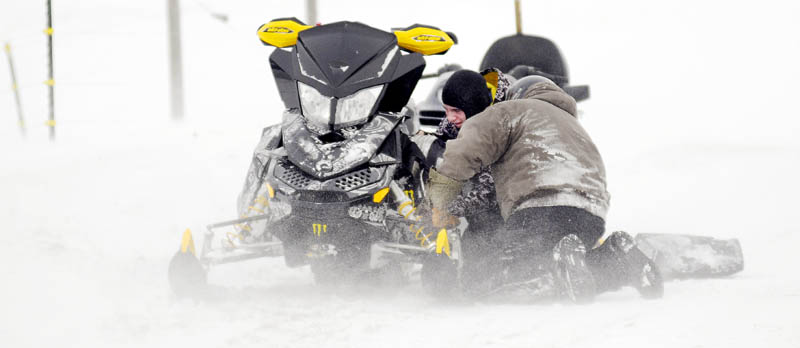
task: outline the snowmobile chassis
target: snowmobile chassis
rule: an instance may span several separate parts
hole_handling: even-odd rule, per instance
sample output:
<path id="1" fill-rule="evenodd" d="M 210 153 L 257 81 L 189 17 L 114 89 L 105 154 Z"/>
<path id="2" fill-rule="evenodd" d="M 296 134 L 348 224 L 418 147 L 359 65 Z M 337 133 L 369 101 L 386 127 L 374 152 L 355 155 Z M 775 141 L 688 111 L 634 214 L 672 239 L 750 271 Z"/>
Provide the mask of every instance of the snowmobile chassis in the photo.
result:
<path id="1" fill-rule="evenodd" d="M 416 210 L 412 201 L 397 183 L 392 182 L 389 187 L 397 205 L 397 211 L 387 215 L 383 224 L 387 231 L 391 229 L 386 224 L 402 225 L 415 240 L 420 242 L 419 246 L 395 242 L 379 241 L 370 244 L 368 270 L 378 270 L 393 264 L 423 264 L 423 276 L 428 284 L 422 284 L 432 292 L 446 293 L 458 286 L 457 282 L 463 263 L 461 248 L 461 239 L 462 229 L 440 229 L 433 238 L 433 233 L 425 234 L 426 225 L 421 223 L 422 217 L 415 214 Z M 173 290 L 180 298 L 201 295 L 206 284 L 207 274 L 215 266 L 260 258 L 284 256 L 284 243 L 269 236 L 272 241 L 245 243 L 238 232 L 223 232 L 218 230 L 228 227 L 234 228 L 243 224 L 272 219 L 271 214 L 262 214 L 214 223 L 207 225 L 201 248 L 197 254 L 192 233 L 189 229 L 184 232 L 180 248 L 174 256 L 169 266 L 168 277 Z M 307 255 L 311 259 L 327 256 L 329 249 L 320 246 L 317 255 Z M 430 279 L 444 274 L 443 279 Z M 313 231 L 321 233 L 324 225 L 319 225 L 319 231 Z M 215 246 L 215 240 L 219 240 L 219 246 Z M 218 238 L 221 233 L 224 237 Z"/>

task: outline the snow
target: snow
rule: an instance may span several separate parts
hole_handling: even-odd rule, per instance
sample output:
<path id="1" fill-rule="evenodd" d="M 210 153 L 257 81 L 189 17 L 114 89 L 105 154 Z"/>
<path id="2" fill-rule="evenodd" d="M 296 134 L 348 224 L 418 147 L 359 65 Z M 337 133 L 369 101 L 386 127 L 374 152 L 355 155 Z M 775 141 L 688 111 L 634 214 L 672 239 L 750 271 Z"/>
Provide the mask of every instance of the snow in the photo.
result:
<path id="1" fill-rule="evenodd" d="M 567 58 L 573 83 L 592 86 L 592 99 L 580 104 L 583 123 L 605 157 L 612 201 L 607 228 L 641 232 L 698 234 L 740 239 L 745 253 L 745 271 L 729 278 L 670 282 L 663 300 L 644 301 L 632 289 L 603 294 L 591 306 L 442 304 L 424 295 L 419 285 L 339 294 L 314 285 L 308 268 L 288 269 L 280 259 L 257 260 L 216 268 L 210 275 L 213 298 L 199 303 L 170 297 L 165 269 L 186 227 L 199 233 L 207 223 L 234 218 L 236 198 L 262 127 L 279 122 L 282 105 L 267 64 L 270 49 L 259 44 L 254 29 L 273 18 L 303 16 L 303 2 L 223 1 L 182 1 L 187 112 L 183 122 L 169 121 L 165 3 L 84 0 L 54 3 L 57 141 L 47 142 L 46 70 L 44 2 L 12 0 L 0 4 L 0 41 L 11 42 L 28 126 L 28 137 L 19 136 L 8 68 L 0 70 L 0 347 L 250 347 L 484 346 L 601 347 L 799 347 L 797 324 L 800 311 L 800 254 L 795 251 L 800 239 L 797 174 L 800 164 L 800 117 L 795 100 L 800 91 L 800 42 L 797 38 L 800 3 L 793 1 L 730 2 L 681 0 L 659 3 L 632 1 L 523 2 L 524 32 L 553 38 Z M 445 55 L 428 58 L 428 72 L 453 61 L 474 70 L 491 41 L 514 32 L 513 2 L 462 1 L 456 2 L 405 1 L 401 3 L 345 0 L 319 3 L 320 22 L 354 20 L 385 29 L 425 22 L 456 33 L 461 43 Z M 209 9 L 229 14 L 225 24 L 210 16 Z M 415 98 L 420 101 L 433 81 L 424 81 Z"/>

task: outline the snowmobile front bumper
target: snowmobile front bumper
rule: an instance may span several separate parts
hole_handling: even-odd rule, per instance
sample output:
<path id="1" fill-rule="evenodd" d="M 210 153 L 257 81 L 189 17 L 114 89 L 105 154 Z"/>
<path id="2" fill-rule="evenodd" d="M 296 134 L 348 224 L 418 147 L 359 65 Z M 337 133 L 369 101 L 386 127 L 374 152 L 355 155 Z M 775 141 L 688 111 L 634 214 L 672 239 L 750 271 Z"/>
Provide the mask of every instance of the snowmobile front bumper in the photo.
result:
<path id="1" fill-rule="evenodd" d="M 237 262 L 252 259 L 264 257 L 276 257 L 282 255 L 282 243 L 279 241 L 274 241 L 255 243 L 242 243 L 238 238 L 238 234 L 227 233 L 221 241 L 220 247 L 215 248 L 213 243 L 215 239 L 215 229 L 237 225 L 269 218 L 269 215 L 263 214 L 249 217 L 225 221 L 211 224 L 207 226 L 205 235 L 199 258 L 201 263 L 207 267 L 214 265 Z"/>
<path id="2" fill-rule="evenodd" d="M 267 214 L 219 222 L 207 225 L 202 246 L 198 257 L 201 264 L 207 269 L 214 265 L 232 263 L 266 257 L 278 257 L 284 255 L 284 244 L 278 240 L 254 243 L 247 243 L 242 241 L 238 234 L 232 233 L 225 233 L 220 237 L 216 237 L 220 234 L 219 229 L 270 218 Z M 374 242 L 370 244 L 369 269 L 378 269 L 392 263 L 422 263 L 426 257 L 437 255 L 445 256 L 460 264 L 461 258 L 461 246 L 460 235 L 456 230 L 450 231 L 442 229 L 438 234 L 436 239 L 424 246 L 387 242 Z"/>

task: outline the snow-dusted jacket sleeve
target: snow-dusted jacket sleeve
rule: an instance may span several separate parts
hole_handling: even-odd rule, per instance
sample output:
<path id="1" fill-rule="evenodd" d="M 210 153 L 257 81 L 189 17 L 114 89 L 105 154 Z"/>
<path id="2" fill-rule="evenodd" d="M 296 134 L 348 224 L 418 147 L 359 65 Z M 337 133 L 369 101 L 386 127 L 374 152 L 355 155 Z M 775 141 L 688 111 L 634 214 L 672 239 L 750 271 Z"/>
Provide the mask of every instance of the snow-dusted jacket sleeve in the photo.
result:
<path id="1" fill-rule="evenodd" d="M 499 206 L 497 202 L 495 186 L 490 167 L 482 171 L 470 180 L 461 194 L 448 205 L 448 213 L 457 216 L 462 216 L 473 215 L 482 212 L 499 209 Z"/>
<path id="2" fill-rule="evenodd" d="M 502 103 L 497 106 L 492 106 L 465 121 L 456 139 L 448 142 L 441 164 L 437 167 L 437 171 L 441 174 L 460 181 L 468 180 L 481 171 L 486 169 L 498 160 L 505 152 L 508 147 L 509 139 L 509 128 L 502 111 L 498 108 Z"/>

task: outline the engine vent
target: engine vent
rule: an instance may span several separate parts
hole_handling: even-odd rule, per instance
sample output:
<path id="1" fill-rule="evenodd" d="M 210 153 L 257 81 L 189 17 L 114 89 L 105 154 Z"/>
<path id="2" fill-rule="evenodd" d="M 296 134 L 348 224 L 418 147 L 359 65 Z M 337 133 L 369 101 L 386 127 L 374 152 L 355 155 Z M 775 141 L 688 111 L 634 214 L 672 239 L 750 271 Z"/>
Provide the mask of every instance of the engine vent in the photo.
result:
<path id="1" fill-rule="evenodd" d="M 309 185 L 313 179 L 311 176 L 305 173 L 301 170 L 292 164 L 284 161 L 278 163 L 283 170 L 279 173 L 279 179 L 283 181 L 296 189 L 302 189 Z"/>
<path id="2" fill-rule="evenodd" d="M 360 170 L 349 173 L 335 180 L 334 183 L 336 187 L 342 190 L 347 191 L 367 185 L 369 183 L 373 182 L 378 179 L 373 177 L 373 175 L 369 168 L 365 168 Z"/>
<path id="3" fill-rule="evenodd" d="M 376 182 L 380 180 L 383 174 L 382 170 L 378 168 L 366 166 L 360 169 L 326 180 L 320 180 L 304 172 L 298 167 L 288 161 L 284 160 L 278 162 L 274 171 L 274 177 L 297 190 L 307 190 L 348 192 Z"/>

